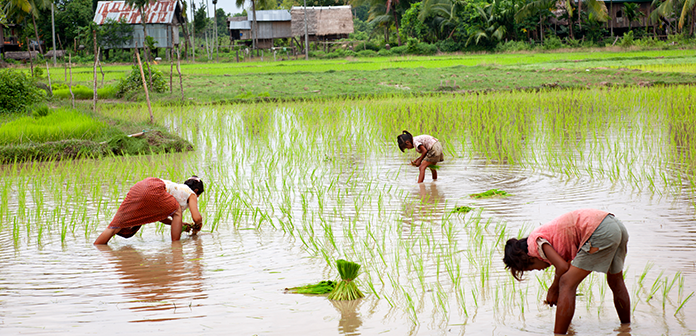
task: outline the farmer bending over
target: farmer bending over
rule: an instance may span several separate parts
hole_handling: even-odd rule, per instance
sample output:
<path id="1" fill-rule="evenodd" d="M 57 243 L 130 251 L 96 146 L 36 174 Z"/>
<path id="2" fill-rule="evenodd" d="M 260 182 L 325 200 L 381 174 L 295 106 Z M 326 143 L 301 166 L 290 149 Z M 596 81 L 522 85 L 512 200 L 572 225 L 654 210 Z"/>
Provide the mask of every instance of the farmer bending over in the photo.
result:
<path id="1" fill-rule="evenodd" d="M 198 209 L 198 198 L 204 191 L 204 184 L 198 177 L 194 175 L 182 184 L 175 183 L 170 181 L 151 177 L 138 182 L 130 189 L 109 226 L 105 229 L 95 241 L 94 244 L 107 244 L 111 237 L 116 234 L 125 238 L 131 238 L 140 228 L 144 224 L 158 221 L 171 226 L 171 241 L 179 241 L 183 227 L 182 216 L 184 211 L 189 208 L 194 222 L 193 229 L 194 234 L 200 230 L 202 223 L 202 217 Z"/>
<path id="2" fill-rule="evenodd" d="M 622 274 L 627 249 L 628 233 L 622 222 L 615 218 L 613 214 L 603 211 L 591 209 L 581 209 L 564 214 L 532 231 L 529 237 L 518 240 L 514 238 L 508 240 L 505 247 L 505 255 L 503 260 L 515 279 L 521 281 L 524 271 L 541 270 L 553 265 L 555 269 L 555 276 L 552 284 L 549 288 L 545 302 L 551 306 L 557 305 L 554 332 L 558 334 L 567 333 L 575 308 L 576 289 L 583 279 L 593 271 L 606 273 L 608 284 L 613 293 L 614 303 L 621 323 L 630 323 L 630 299 Z"/>

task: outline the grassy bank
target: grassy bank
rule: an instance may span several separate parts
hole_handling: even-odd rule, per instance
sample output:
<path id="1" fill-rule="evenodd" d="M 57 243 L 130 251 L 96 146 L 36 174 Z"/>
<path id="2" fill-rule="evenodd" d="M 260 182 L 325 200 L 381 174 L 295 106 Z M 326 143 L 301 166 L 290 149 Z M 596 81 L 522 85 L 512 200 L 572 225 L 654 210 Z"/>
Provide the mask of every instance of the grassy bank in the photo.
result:
<path id="1" fill-rule="evenodd" d="M 186 151 L 192 149 L 191 144 L 175 135 L 170 134 L 159 126 L 150 124 L 129 122 L 108 118 L 81 110 L 62 108 L 53 110 L 46 108 L 44 113 L 31 115 L 5 115 L 0 126 L 0 163 L 73 159 L 78 158 L 93 158 L 118 155 L 132 155 Z"/>
<path id="2" fill-rule="evenodd" d="M 304 99 L 391 94 L 413 94 L 494 90 L 515 90 L 546 87 L 577 88 L 596 86 L 614 86 L 664 84 L 690 84 L 696 81 L 690 70 L 696 61 L 693 50 L 656 50 L 652 51 L 572 51 L 541 53 L 473 54 L 430 56 L 404 56 L 318 60 L 294 60 L 273 62 L 272 58 L 261 61 L 235 63 L 182 63 L 184 100 L 203 103 L 261 98 Z M 98 87 L 103 88 L 114 86 L 131 71 L 131 65 L 106 65 L 97 73 Z M 92 89 L 94 75 L 91 66 L 75 66 L 73 70 L 73 83 Z M 152 100 L 159 101 L 181 101 L 181 90 L 177 73 L 174 67 L 171 92 L 150 95 Z M 63 85 L 70 79 L 65 68 L 53 68 L 51 76 L 53 84 Z M 171 65 L 164 61 L 154 67 L 164 73 L 165 81 L 169 83 Z M 130 96 L 130 100 L 145 100 L 144 94 Z"/>

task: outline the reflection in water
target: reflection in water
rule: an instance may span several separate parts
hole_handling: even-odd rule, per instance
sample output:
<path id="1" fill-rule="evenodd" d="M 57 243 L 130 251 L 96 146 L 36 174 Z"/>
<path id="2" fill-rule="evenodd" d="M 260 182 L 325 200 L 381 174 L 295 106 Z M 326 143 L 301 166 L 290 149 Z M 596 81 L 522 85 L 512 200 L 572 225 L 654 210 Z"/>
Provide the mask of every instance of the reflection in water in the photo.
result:
<path id="1" fill-rule="evenodd" d="M 445 203 L 445 195 L 438 190 L 437 183 L 433 182 L 428 185 L 427 187 L 425 183 L 418 183 L 418 192 L 413 194 L 418 201 L 418 202 L 404 203 L 403 219 L 404 223 L 411 224 L 419 220 L 423 221 L 430 220 L 439 216 L 444 211 Z"/>
<path id="2" fill-rule="evenodd" d="M 195 237 L 189 241 L 195 245 L 191 256 L 185 256 L 183 244 L 179 241 L 174 242 L 169 246 L 153 254 L 145 254 L 130 246 L 125 246 L 113 251 L 108 245 L 96 246 L 108 256 L 110 261 L 121 278 L 122 289 L 125 295 L 133 299 L 127 307 L 132 310 L 153 312 L 160 311 L 176 312 L 176 309 L 186 307 L 190 308 L 194 300 L 206 299 L 208 295 L 203 291 L 202 278 L 202 268 L 200 261 L 203 256 L 203 248 L 200 240 Z M 169 320 L 192 317 L 190 316 L 155 316 L 151 319 L 140 320 L 132 322 Z"/>
<path id="3" fill-rule="evenodd" d="M 338 327 L 339 334 L 344 335 L 360 335 L 359 329 L 363 323 L 358 312 L 359 307 L 363 299 L 358 299 L 356 300 L 338 301 L 334 300 L 330 300 L 338 312 L 341 312 L 341 317 Z"/>

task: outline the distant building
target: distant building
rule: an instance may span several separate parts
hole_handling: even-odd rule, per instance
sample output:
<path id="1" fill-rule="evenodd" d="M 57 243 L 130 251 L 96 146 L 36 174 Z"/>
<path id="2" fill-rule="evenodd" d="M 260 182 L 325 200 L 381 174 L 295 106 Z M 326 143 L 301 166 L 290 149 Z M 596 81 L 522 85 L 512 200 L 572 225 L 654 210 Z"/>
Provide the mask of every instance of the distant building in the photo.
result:
<path id="1" fill-rule="evenodd" d="M 289 11 L 285 10 L 256 10 L 258 30 L 258 48 L 267 49 L 273 47 L 273 40 L 280 38 L 291 38 L 291 16 Z M 245 16 L 237 17 L 228 17 L 228 25 L 232 42 L 236 41 L 240 41 L 251 46 L 253 38 L 253 11 L 249 11 L 250 17 Z"/>
<path id="2" fill-rule="evenodd" d="M 644 14 L 630 23 L 630 28 L 634 29 L 637 28 L 644 28 L 651 25 L 649 21 L 649 17 L 653 10 L 652 4 L 652 0 L 602 0 L 607 9 L 609 19 L 606 24 L 606 28 L 612 28 L 615 30 L 624 31 L 628 31 L 629 23 L 624 11 L 624 4 L 629 3 L 635 3 L 639 4 L 638 10 Z"/>
<path id="3" fill-rule="evenodd" d="M 8 51 L 16 51 L 20 50 L 20 44 L 18 38 L 17 25 L 13 24 L 4 24 L 0 23 L 0 53 L 4 53 Z"/>
<path id="4" fill-rule="evenodd" d="M 350 4 L 346 6 L 306 7 L 307 17 L 307 32 L 310 41 L 325 41 L 346 38 L 354 32 L 353 17 Z M 297 6 L 291 8 L 292 24 L 292 36 L 305 36 L 305 12 L 304 7 Z"/>
<path id="5" fill-rule="evenodd" d="M 258 30 L 258 47 L 264 49 L 273 47 L 273 40 L 280 38 L 291 38 L 300 45 L 304 42 L 305 31 L 304 26 L 305 19 L 304 12 L 304 7 L 292 7 L 291 11 L 283 10 L 270 10 L 256 11 Z M 308 36 L 310 41 L 328 41 L 345 38 L 354 31 L 351 6 L 312 7 L 307 7 Z M 248 45 L 252 45 L 253 35 L 253 19 L 243 16 L 241 17 L 228 17 L 228 25 L 230 32 L 230 38 L 232 42 L 241 42 Z M 248 13 L 253 16 L 253 12 Z"/>
<path id="6" fill-rule="evenodd" d="M 169 48 L 175 45 L 179 44 L 179 32 L 178 27 L 184 20 L 181 10 L 182 7 L 178 0 L 160 0 L 145 7 L 147 35 L 153 37 L 158 48 Z M 132 8 L 123 1 L 98 1 L 93 22 L 99 25 L 103 25 L 110 19 L 116 21 L 123 19 L 129 24 L 133 25 L 133 38 L 121 45 L 110 47 L 116 49 L 128 49 L 136 47 L 142 48 L 144 44 L 144 34 L 142 25 L 141 14 L 136 8 Z"/>

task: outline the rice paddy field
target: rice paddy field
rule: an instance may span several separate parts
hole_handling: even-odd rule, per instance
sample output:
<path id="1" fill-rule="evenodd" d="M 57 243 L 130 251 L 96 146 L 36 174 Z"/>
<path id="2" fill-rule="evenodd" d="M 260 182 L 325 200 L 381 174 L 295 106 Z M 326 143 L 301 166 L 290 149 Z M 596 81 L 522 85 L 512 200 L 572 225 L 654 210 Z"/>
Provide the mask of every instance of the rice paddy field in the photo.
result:
<path id="1" fill-rule="evenodd" d="M 631 296 L 632 325 L 620 326 L 604 274 L 592 274 L 580 285 L 572 333 L 579 335 L 687 335 L 696 333 L 696 175 L 696 88 L 689 86 L 484 93 L 425 97 L 382 96 L 363 100 L 331 100 L 229 105 L 155 107 L 155 118 L 193 144 L 196 150 L 188 153 L 9 165 L 0 166 L 0 326 L 5 334 L 150 334 L 273 335 L 535 335 L 552 333 L 555 310 L 543 304 L 553 270 L 527 273 L 525 282 L 516 282 L 504 268 L 501 251 L 507 238 L 520 237 L 564 212 L 580 208 L 598 208 L 614 213 L 626 226 L 630 234 L 625 280 Z M 193 173 L 202 177 L 207 185 L 200 204 L 204 219 L 203 232 L 171 244 L 166 225 L 148 224 L 132 239 L 114 237 L 108 246 L 95 247 L 91 243 L 108 224 L 131 185 L 149 176 L 182 181 Z M 407 164 L 416 154 L 399 152 L 395 137 L 403 130 L 436 136 L 445 146 L 445 162 L 440 163 L 439 180 L 416 184 L 417 169 Z M 353 301 L 330 301 L 324 296 L 289 294 L 283 289 L 338 278 L 335 262 L 342 258 L 362 265 L 356 281 L 365 298 Z M 144 105 L 102 105 L 101 114 L 130 120 L 148 119 Z M 507 192 L 505 197 L 475 198 L 469 196 L 494 189 Z"/>

